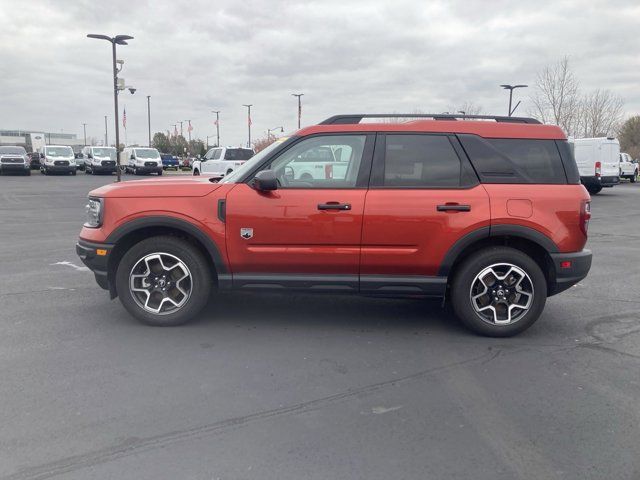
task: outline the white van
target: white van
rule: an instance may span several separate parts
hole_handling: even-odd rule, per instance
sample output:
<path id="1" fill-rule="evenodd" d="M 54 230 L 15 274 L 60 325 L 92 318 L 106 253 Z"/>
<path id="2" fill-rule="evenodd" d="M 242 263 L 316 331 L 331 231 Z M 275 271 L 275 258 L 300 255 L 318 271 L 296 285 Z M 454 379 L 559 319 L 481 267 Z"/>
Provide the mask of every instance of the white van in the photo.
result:
<path id="1" fill-rule="evenodd" d="M 40 169 L 43 174 L 47 175 L 53 173 L 69 173 L 72 175 L 76 175 L 76 164 L 75 155 L 72 148 L 70 146 L 46 145 L 40 150 Z"/>
<path id="2" fill-rule="evenodd" d="M 162 161 L 158 150 L 154 148 L 136 147 L 127 147 L 120 153 L 120 165 L 125 167 L 125 172 L 134 174 L 134 175 L 151 173 L 155 173 L 158 175 L 162 175 L 163 171 Z"/>
<path id="3" fill-rule="evenodd" d="M 582 183 L 583 183 L 591 195 L 599 193 L 603 187 L 612 187 L 620 182 L 619 160 L 620 148 L 618 140 L 614 138 L 600 137 L 602 138 L 589 138 L 575 139 L 572 141 L 576 163 L 578 167 Z"/>
<path id="4" fill-rule="evenodd" d="M 639 168 L 637 161 L 632 159 L 632 157 L 628 153 L 620 153 L 620 163 L 619 168 L 620 174 L 620 178 L 624 178 L 629 179 L 631 183 L 635 183 L 637 180 Z"/>
<path id="5" fill-rule="evenodd" d="M 116 151 L 115 147 L 105 147 L 87 146 L 82 149 L 81 155 L 85 163 L 85 173 L 90 174 L 108 173 L 109 174 L 115 172 L 117 167 L 116 162 Z"/>

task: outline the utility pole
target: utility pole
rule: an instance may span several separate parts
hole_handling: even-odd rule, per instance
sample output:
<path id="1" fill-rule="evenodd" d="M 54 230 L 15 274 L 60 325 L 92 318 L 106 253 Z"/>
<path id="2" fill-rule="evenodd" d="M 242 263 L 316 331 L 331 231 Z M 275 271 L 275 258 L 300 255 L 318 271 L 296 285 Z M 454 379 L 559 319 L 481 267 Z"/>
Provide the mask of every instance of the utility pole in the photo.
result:
<path id="1" fill-rule="evenodd" d="M 215 123 L 216 127 L 217 143 L 216 146 L 218 147 L 220 146 L 220 142 L 219 123 L 219 115 L 220 111 L 213 111 L 211 112 L 216 114 L 216 119 Z"/>
<path id="2" fill-rule="evenodd" d="M 84 146 L 87 146 L 86 135 L 86 125 L 88 124 L 84 123 L 81 125 L 83 125 L 84 139 Z"/>
<path id="3" fill-rule="evenodd" d="M 248 108 L 248 148 L 251 148 L 251 127 L 252 123 L 251 116 L 251 110 L 252 104 L 244 104 L 242 105 Z"/>
<path id="4" fill-rule="evenodd" d="M 148 146 L 151 147 L 151 136 L 150 117 L 150 100 L 151 96 L 147 95 L 148 113 Z"/>
<path id="5" fill-rule="evenodd" d="M 107 120 L 107 115 L 104 116 L 105 124 L 105 140 L 104 144 L 106 148 L 108 145 L 108 137 Z"/>
<path id="6" fill-rule="evenodd" d="M 180 135 L 183 136 L 183 121 L 178 121 L 178 122 L 180 125 Z"/>
<path id="7" fill-rule="evenodd" d="M 298 94 L 294 93 L 291 95 L 297 97 L 298 103 L 298 129 L 302 128 L 301 127 L 301 98 L 304 94 L 302 93 Z"/>

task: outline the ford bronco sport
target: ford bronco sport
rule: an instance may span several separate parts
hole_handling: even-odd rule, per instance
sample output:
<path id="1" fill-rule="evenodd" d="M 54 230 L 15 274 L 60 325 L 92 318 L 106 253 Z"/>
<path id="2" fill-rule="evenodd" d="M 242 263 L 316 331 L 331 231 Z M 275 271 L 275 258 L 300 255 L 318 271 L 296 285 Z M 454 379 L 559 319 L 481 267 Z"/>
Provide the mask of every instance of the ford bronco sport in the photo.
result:
<path id="1" fill-rule="evenodd" d="M 547 297 L 567 289 L 588 275 L 592 252 L 584 250 L 590 213 L 590 197 L 581 183 L 576 164 L 562 130 L 527 118 L 475 116 L 374 114 L 335 116 L 269 146 L 223 179 L 189 178 L 122 182 L 98 188 L 90 193 L 86 221 L 76 248 L 81 259 L 94 273 L 98 284 L 142 322 L 153 325 L 178 325 L 190 320 L 206 305 L 212 289 L 292 290 L 310 292 L 444 298 L 462 322 L 478 334 L 509 337 L 530 327 L 542 313 Z M 310 153 L 323 150 L 338 151 L 343 168 L 323 169 L 324 175 L 300 177 L 296 162 L 309 163 Z M 369 123 L 371 118 L 412 117 L 410 121 L 394 123 Z"/>

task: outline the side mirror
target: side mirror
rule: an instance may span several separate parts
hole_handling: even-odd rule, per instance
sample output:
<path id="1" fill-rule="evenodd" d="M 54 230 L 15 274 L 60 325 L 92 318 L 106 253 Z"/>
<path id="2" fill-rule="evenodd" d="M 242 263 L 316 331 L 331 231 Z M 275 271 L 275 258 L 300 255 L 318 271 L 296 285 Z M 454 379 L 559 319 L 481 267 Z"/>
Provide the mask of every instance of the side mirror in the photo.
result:
<path id="1" fill-rule="evenodd" d="M 133 154 L 131 154 L 130 158 L 131 160 L 135 160 L 135 155 Z"/>
<path id="2" fill-rule="evenodd" d="M 277 178 L 273 170 L 264 170 L 257 173 L 252 181 L 252 185 L 256 190 L 263 191 L 272 191 L 278 189 L 278 183 Z"/>
<path id="3" fill-rule="evenodd" d="M 44 153 L 40 153 L 39 155 L 41 159 L 44 159 L 45 158 Z"/>
<path id="4" fill-rule="evenodd" d="M 90 153 L 88 153 L 87 156 L 88 159 L 92 159 L 93 157 L 94 156 Z"/>

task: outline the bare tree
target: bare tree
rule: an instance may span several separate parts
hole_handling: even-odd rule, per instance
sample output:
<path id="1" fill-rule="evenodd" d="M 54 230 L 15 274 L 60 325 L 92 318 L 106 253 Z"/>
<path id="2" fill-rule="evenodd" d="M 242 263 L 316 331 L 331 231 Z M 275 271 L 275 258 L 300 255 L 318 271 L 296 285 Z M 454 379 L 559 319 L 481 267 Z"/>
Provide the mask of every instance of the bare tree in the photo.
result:
<path id="1" fill-rule="evenodd" d="M 626 120 L 619 130 L 618 135 L 621 151 L 628 153 L 635 159 L 640 159 L 640 116 L 633 116 Z"/>
<path id="2" fill-rule="evenodd" d="M 456 107 L 450 107 L 449 110 L 452 114 L 455 114 L 463 112 L 463 114 L 470 115 L 480 115 L 483 109 L 481 105 L 477 105 L 472 101 L 464 101 L 460 106 Z"/>
<path id="3" fill-rule="evenodd" d="M 569 135 L 574 135 L 579 115 L 580 105 L 579 82 L 571 70 L 568 57 L 566 56 L 555 64 L 546 67 L 537 75 L 534 94 L 530 97 L 533 107 L 532 115 L 544 123 L 552 123 L 558 125 Z"/>
<path id="4" fill-rule="evenodd" d="M 622 98 L 608 90 L 597 89 L 593 92 L 582 97 L 580 103 L 579 115 L 576 135 L 584 137 L 613 136 L 622 125 L 623 103 Z"/>

